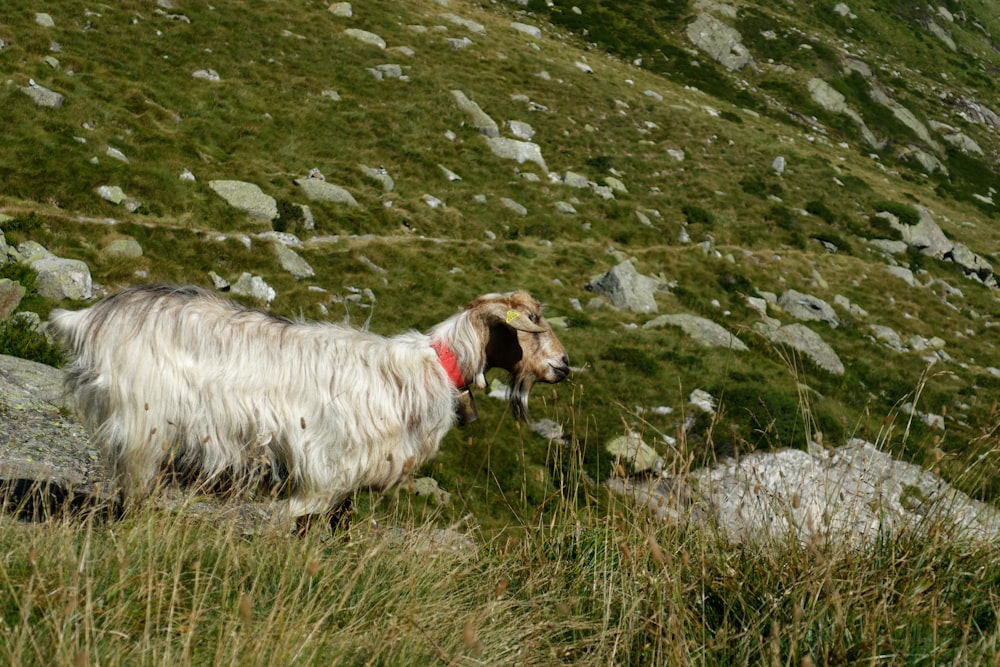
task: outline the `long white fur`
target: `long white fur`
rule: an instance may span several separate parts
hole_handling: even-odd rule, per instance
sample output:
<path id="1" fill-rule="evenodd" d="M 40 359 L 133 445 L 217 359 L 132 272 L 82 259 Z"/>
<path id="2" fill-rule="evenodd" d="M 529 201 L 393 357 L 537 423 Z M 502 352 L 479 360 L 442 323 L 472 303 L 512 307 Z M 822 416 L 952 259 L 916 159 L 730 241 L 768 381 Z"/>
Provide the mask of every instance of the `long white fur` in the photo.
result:
<path id="1" fill-rule="evenodd" d="M 472 305 L 434 328 L 428 336 L 414 331 L 388 338 L 336 324 L 294 322 L 236 304 L 214 293 L 195 288 L 148 286 L 129 289 L 82 311 L 54 311 L 50 325 L 64 339 L 73 359 L 66 378 L 87 426 L 104 449 L 112 471 L 128 499 L 143 498 L 164 466 L 191 473 L 201 480 L 240 479 L 262 469 L 272 486 L 285 486 L 291 517 L 332 511 L 356 489 L 388 489 L 437 452 L 441 440 L 454 422 L 455 390 L 430 343 L 434 339 L 445 339 L 456 354 L 464 378 L 481 383 L 488 364 L 486 349 L 489 329 Z M 560 381 L 567 371 L 565 351 L 548 328 L 544 356 L 518 372 L 512 371 L 511 386 L 531 387 L 535 380 Z M 488 295 L 478 300 L 484 309 L 519 307 L 506 295 Z"/>

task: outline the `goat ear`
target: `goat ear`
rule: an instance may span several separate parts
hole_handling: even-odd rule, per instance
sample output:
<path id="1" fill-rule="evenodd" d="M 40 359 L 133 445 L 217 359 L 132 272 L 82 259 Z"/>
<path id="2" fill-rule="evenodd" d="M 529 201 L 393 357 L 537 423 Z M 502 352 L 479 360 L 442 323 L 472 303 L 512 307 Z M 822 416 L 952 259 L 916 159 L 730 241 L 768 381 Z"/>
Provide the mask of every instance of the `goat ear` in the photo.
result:
<path id="1" fill-rule="evenodd" d="M 505 303 L 501 302 L 493 302 L 489 304 L 485 314 L 488 324 L 503 324 L 513 329 L 530 333 L 540 333 L 545 331 L 545 328 L 532 321 L 532 315 L 525 311 L 516 309 Z"/>

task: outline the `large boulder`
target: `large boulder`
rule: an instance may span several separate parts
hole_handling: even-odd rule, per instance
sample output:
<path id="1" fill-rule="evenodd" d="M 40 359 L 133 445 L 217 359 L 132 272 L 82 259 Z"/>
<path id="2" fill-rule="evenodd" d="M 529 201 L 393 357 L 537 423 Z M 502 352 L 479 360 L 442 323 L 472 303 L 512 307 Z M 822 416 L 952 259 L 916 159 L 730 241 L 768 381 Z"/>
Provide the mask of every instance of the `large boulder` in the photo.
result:
<path id="1" fill-rule="evenodd" d="M 255 217 L 272 221 L 278 217 L 277 203 L 274 198 L 266 194 L 256 184 L 234 180 L 213 180 L 208 183 L 209 187 L 232 206 L 246 212 Z"/>
<path id="2" fill-rule="evenodd" d="M 663 283 L 659 279 L 639 274 L 630 260 L 625 260 L 604 274 L 593 278 L 585 287 L 588 291 L 593 291 L 606 297 L 614 306 L 636 312 L 645 313 L 657 312 L 658 308 L 654 296 L 656 291 L 662 287 Z"/>
<path id="3" fill-rule="evenodd" d="M 89 268 L 86 263 L 80 260 L 54 257 L 41 257 L 29 263 L 36 274 L 35 286 L 38 294 L 45 297 L 58 300 L 87 300 L 93 296 L 92 287 L 92 280 Z"/>
<path id="4" fill-rule="evenodd" d="M 644 328 L 657 328 L 665 326 L 675 326 L 680 328 L 699 343 L 707 347 L 719 347 L 739 351 L 747 351 L 748 347 L 737 337 L 720 325 L 709 319 L 685 313 L 679 313 L 659 316 L 645 323 Z"/>
<path id="5" fill-rule="evenodd" d="M 730 70 L 740 70 L 752 61 L 750 52 L 742 43 L 742 36 L 737 30 L 708 14 L 699 14 L 694 21 L 687 26 L 686 35 L 693 44 L 707 54 L 714 60 Z"/>
<path id="6" fill-rule="evenodd" d="M 845 367 L 834 350 L 823 340 L 821 336 L 804 325 L 796 323 L 778 327 L 772 326 L 763 322 L 759 322 L 754 325 L 754 329 L 763 334 L 768 340 L 778 345 L 786 346 L 804 355 L 810 359 L 820 368 L 836 375 L 844 375 Z"/>
<path id="7" fill-rule="evenodd" d="M 307 198 L 312 201 L 321 201 L 344 204 L 351 207 L 359 207 L 358 203 L 350 192 L 339 186 L 329 182 L 315 178 L 302 178 L 294 180 L 296 184 L 301 187 Z"/>
<path id="8" fill-rule="evenodd" d="M 898 461 L 868 442 L 857 439 L 831 451 L 815 447 L 813 451 L 787 450 L 754 453 L 691 472 L 687 478 L 609 479 L 608 486 L 637 500 L 662 520 L 678 522 L 698 521 L 717 528 L 724 537 L 736 543 L 760 543 L 794 540 L 803 543 L 820 541 L 851 546 L 871 545 L 883 537 L 905 531 L 917 533 L 938 532 L 950 539 L 994 541 L 1000 538 L 1000 510 L 965 495 L 920 466 Z"/>

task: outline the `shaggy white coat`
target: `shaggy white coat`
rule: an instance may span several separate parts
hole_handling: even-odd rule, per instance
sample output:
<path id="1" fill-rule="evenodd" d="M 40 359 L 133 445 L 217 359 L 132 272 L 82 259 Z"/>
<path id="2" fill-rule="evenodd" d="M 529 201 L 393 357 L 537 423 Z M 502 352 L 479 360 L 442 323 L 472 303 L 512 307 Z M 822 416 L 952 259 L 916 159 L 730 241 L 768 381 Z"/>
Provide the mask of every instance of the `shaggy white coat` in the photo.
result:
<path id="1" fill-rule="evenodd" d="M 565 350 L 541 317 L 538 304 L 524 293 L 485 295 L 426 334 L 411 332 L 388 338 L 336 324 L 294 322 L 251 309 L 202 289 L 157 285 L 131 288 L 82 311 L 54 311 L 50 326 L 63 338 L 72 357 L 66 380 L 89 430 L 103 448 L 110 468 L 128 500 L 136 500 L 148 494 L 156 477 L 165 469 L 202 482 L 240 485 L 251 479 L 287 493 L 291 517 L 332 512 L 357 489 L 386 490 L 433 455 L 454 421 L 456 392 L 430 343 L 442 339 L 453 349 L 466 383 L 484 384 L 484 371 L 495 364 L 511 371 L 511 406 L 516 415 L 525 415 L 527 395 L 535 381 L 559 382 L 568 372 Z"/>

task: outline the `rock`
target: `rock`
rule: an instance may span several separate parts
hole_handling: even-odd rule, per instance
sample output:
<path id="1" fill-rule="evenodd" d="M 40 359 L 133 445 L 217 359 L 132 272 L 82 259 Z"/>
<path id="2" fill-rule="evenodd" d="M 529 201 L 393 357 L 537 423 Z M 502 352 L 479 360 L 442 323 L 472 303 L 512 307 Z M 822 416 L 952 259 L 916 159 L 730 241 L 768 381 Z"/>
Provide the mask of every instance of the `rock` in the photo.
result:
<path id="1" fill-rule="evenodd" d="M 894 215 L 881 211 L 877 215 L 886 219 L 892 228 L 900 232 L 904 243 L 927 255 L 938 258 L 943 258 L 952 248 L 954 244 L 947 237 L 934 220 L 930 210 L 920 206 L 915 206 L 919 214 L 919 222 L 915 225 L 902 224 Z"/>
<path id="2" fill-rule="evenodd" d="M 265 194 L 256 184 L 232 180 L 213 180 L 208 183 L 209 187 L 232 206 L 246 212 L 255 217 L 268 220 L 275 220 L 278 216 L 277 204 L 274 198 Z"/>
<path id="3" fill-rule="evenodd" d="M 438 167 L 449 182 L 460 181 L 462 180 L 461 177 L 446 167 L 438 163 Z"/>
<path id="4" fill-rule="evenodd" d="M 243 272 L 237 282 L 231 286 L 231 291 L 235 294 L 247 296 L 268 304 L 275 298 L 276 294 L 275 290 L 268 285 L 261 276 L 253 276 L 249 273 Z"/>
<path id="5" fill-rule="evenodd" d="M 633 433 L 628 434 L 614 438 L 605 445 L 606 450 L 613 456 L 619 459 L 623 464 L 627 464 L 631 474 L 637 474 L 647 472 L 659 473 L 663 468 L 663 460 L 653 448 L 644 442 L 639 434 Z"/>
<path id="6" fill-rule="evenodd" d="M 659 316 L 645 323 L 642 327 L 646 329 L 668 326 L 677 326 L 699 343 L 707 347 L 718 347 L 740 351 L 747 351 L 748 347 L 740 340 L 720 325 L 708 319 L 684 313 Z"/>
<path id="7" fill-rule="evenodd" d="M 313 269 L 304 259 L 283 243 L 276 241 L 273 245 L 276 256 L 282 268 L 298 279 L 313 277 L 316 273 Z"/>
<path id="8" fill-rule="evenodd" d="M 592 279 L 585 287 L 588 291 L 596 292 L 608 298 L 614 306 L 627 309 L 635 312 L 648 313 L 658 311 L 654 296 L 656 290 L 660 289 L 662 282 L 658 279 L 639 274 L 629 260 L 625 260 L 606 273 Z"/>
<path id="9" fill-rule="evenodd" d="M 102 254 L 107 257 L 126 258 L 135 258 L 143 256 L 143 250 L 140 244 L 134 238 L 121 238 L 112 240 L 102 251 Z"/>
<path id="10" fill-rule="evenodd" d="M 911 287 L 918 287 L 920 286 L 911 270 L 904 267 L 891 265 L 886 267 L 886 270 L 891 274 L 903 280 Z"/>
<path id="11" fill-rule="evenodd" d="M 688 39 L 697 47 L 706 53 L 714 60 L 730 70 L 740 70 L 752 61 L 751 54 L 742 44 L 742 37 L 738 31 L 709 14 L 699 14 L 694 21 L 687 26 L 685 33 Z"/>
<path id="12" fill-rule="evenodd" d="M 542 33 L 538 27 L 519 22 L 513 22 L 509 25 L 514 29 L 527 35 L 535 39 L 541 39 Z"/>
<path id="13" fill-rule="evenodd" d="M 60 412 L 60 408 L 73 410 L 72 404 L 66 402 L 62 371 L 32 361 L 0 355 L 0 413 L 4 426 L 0 438 L 0 492 L 10 495 L 4 498 L 13 504 L 23 504 L 21 515 L 25 518 L 41 519 L 61 509 L 67 502 L 75 506 L 93 502 L 108 502 L 111 498 L 108 475 L 100 456 L 83 427 Z"/>
<path id="14" fill-rule="evenodd" d="M 64 96 L 45 87 L 35 84 L 20 88 L 20 90 L 32 98 L 36 105 L 51 108 L 61 108 L 65 100 Z"/>
<path id="15" fill-rule="evenodd" d="M 904 351 L 905 347 L 902 342 L 902 340 L 898 333 L 890 327 L 882 325 L 872 324 L 868 326 L 872 331 L 877 339 L 892 349 L 898 351 Z"/>
<path id="16" fill-rule="evenodd" d="M 430 497 L 444 507 L 450 503 L 450 494 L 442 489 L 440 487 L 436 480 L 430 477 L 419 477 L 421 478 L 411 479 L 405 487 L 411 492 L 418 496 Z"/>
<path id="17" fill-rule="evenodd" d="M 389 79 L 405 79 L 402 66 L 398 64 L 390 63 L 388 64 L 381 64 L 377 65 L 373 68 L 369 68 L 368 71 L 373 74 L 374 77 L 380 80 Z"/>
<path id="18" fill-rule="evenodd" d="M 460 90 L 452 90 L 451 93 L 459 108 L 469 116 L 473 126 L 482 134 L 490 138 L 495 138 L 499 137 L 499 128 L 496 122 L 481 109 L 477 103 L 471 100 Z"/>
<path id="19" fill-rule="evenodd" d="M 198 69 L 191 74 L 193 78 L 204 80 L 212 82 L 217 82 L 221 80 L 221 78 L 217 71 L 213 69 Z"/>
<path id="20" fill-rule="evenodd" d="M 582 189 L 589 188 L 591 183 L 588 178 L 580 174 L 570 171 L 566 171 L 563 175 L 561 180 L 566 186 Z"/>
<path id="21" fill-rule="evenodd" d="M 36 24 L 42 27 L 47 28 L 55 28 L 55 23 L 53 19 L 50 14 L 39 12 L 35 14 L 35 20 Z"/>
<path id="22" fill-rule="evenodd" d="M 312 178 L 301 178 L 293 181 L 302 188 L 305 193 L 307 198 L 313 201 L 324 201 L 344 204 L 352 208 L 359 207 L 358 203 L 354 198 L 349 191 L 341 187 L 323 180 Z"/>
<path id="23" fill-rule="evenodd" d="M 487 142 L 494 155 L 502 158 L 515 160 L 520 164 L 527 162 L 534 162 L 547 173 L 548 169 L 542 156 L 540 146 L 534 143 L 499 137 L 488 137 Z"/>
<path id="24" fill-rule="evenodd" d="M 5 278 L 0 278 L 0 321 L 8 319 L 18 306 L 25 295 L 26 291 L 24 287 L 18 282 Z"/>
<path id="25" fill-rule="evenodd" d="M 393 192 L 395 184 L 393 179 L 388 173 L 384 167 L 374 168 L 361 164 L 359 166 L 363 173 L 369 177 L 379 182 L 382 186 L 384 192 Z"/>
<path id="26" fill-rule="evenodd" d="M 357 40 L 384 50 L 386 48 L 386 44 L 385 40 L 376 34 L 363 30 L 352 28 L 348 28 L 343 31 L 343 34 Z"/>
<path id="27" fill-rule="evenodd" d="M 816 333 L 804 325 L 800 324 L 794 324 L 778 327 L 771 326 L 762 322 L 754 323 L 754 329 L 761 333 L 773 343 L 780 345 L 786 345 L 810 358 L 820 368 L 836 375 L 843 375 L 845 370 L 843 364 L 833 349 Z"/>
<path id="28" fill-rule="evenodd" d="M 973 277 L 990 286 L 997 286 L 992 266 L 986 259 L 974 253 L 964 244 L 957 243 L 944 255 L 944 259 L 948 259 L 961 267 L 967 276 Z"/>
<path id="29" fill-rule="evenodd" d="M 522 216 L 527 216 L 528 212 L 527 208 L 512 199 L 505 197 L 501 197 L 499 201 L 507 208 L 513 211 L 518 215 Z"/>
<path id="30" fill-rule="evenodd" d="M 688 401 L 689 405 L 692 405 L 699 409 L 706 414 L 715 414 L 718 406 L 716 399 L 707 392 L 701 389 L 695 389 L 690 393 Z"/>
<path id="31" fill-rule="evenodd" d="M 531 125 L 525 122 L 512 120 L 508 120 L 506 125 L 512 135 L 517 139 L 528 141 L 532 139 L 535 134 L 535 131 Z"/>
<path id="32" fill-rule="evenodd" d="M 791 316 L 802 321 L 821 321 L 826 323 L 833 329 L 840 325 L 840 321 L 832 307 L 826 302 L 816 297 L 793 290 L 787 290 L 778 298 L 778 306 Z"/>
<path id="33" fill-rule="evenodd" d="M 440 15 L 441 18 L 453 24 L 464 28 L 475 34 L 486 35 L 486 27 L 476 22 L 456 15 L 451 13 L 445 13 Z"/>
<path id="34" fill-rule="evenodd" d="M 122 204 L 127 197 L 121 187 L 117 186 L 113 186 L 101 185 L 96 190 L 97 194 L 105 200 L 116 205 Z"/>
<path id="35" fill-rule="evenodd" d="M 557 210 L 561 213 L 569 215 L 574 215 L 578 212 L 573 205 L 567 202 L 563 201 L 557 201 L 554 205 Z"/>
<path id="36" fill-rule="evenodd" d="M 298 237 L 293 234 L 285 232 L 268 231 L 257 234 L 256 238 L 265 241 L 269 241 L 287 246 L 293 248 L 302 249 L 306 246 Z"/>
<path id="37" fill-rule="evenodd" d="M 210 271 L 208 275 L 215 289 L 221 291 L 226 292 L 230 290 L 231 286 L 229 282 L 220 276 L 214 271 Z"/>
<path id="38" fill-rule="evenodd" d="M 835 113 L 844 113 L 849 109 L 844 95 L 835 89 L 827 82 L 818 78 L 812 78 L 807 82 L 807 87 L 814 101 L 826 110 Z"/>
<path id="39" fill-rule="evenodd" d="M 353 16 L 352 4 L 348 2 L 335 2 L 328 7 L 329 12 L 337 17 L 344 18 L 349 18 Z"/>
<path id="40" fill-rule="evenodd" d="M 566 438 L 564 430 L 561 424 L 549 419 L 543 419 L 531 424 L 532 430 L 547 440 L 554 441 L 565 442 Z"/>
<path id="41" fill-rule="evenodd" d="M 771 169 L 778 175 L 782 175 L 785 169 L 786 163 L 786 159 L 782 156 L 776 156 L 772 162 Z"/>
<path id="42" fill-rule="evenodd" d="M 29 262 L 30 266 L 36 273 L 35 288 L 41 296 L 57 300 L 84 300 L 92 298 L 92 280 L 89 268 L 83 261 L 56 257 L 46 257 Z"/>
<path id="43" fill-rule="evenodd" d="M 957 490 L 933 474 L 916 465 L 898 461 L 868 442 L 856 439 L 841 447 L 812 453 L 796 450 L 754 453 L 692 472 L 687 484 L 674 479 L 617 482 L 612 488 L 635 498 L 661 519 L 702 522 L 716 526 L 729 541 L 762 545 L 792 539 L 802 543 L 820 542 L 852 547 L 870 546 L 908 531 L 921 536 L 932 532 L 950 541 L 994 541 L 1000 537 L 1000 511 Z"/>
<path id="44" fill-rule="evenodd" d="M 620 193 L 627 194 L 628 192 L 627 188 L 621 180 L 613 176 L 609 176 L 604 178 L 605 184 L 612 190 Z"/>

